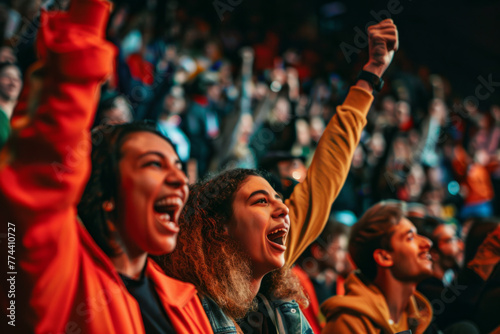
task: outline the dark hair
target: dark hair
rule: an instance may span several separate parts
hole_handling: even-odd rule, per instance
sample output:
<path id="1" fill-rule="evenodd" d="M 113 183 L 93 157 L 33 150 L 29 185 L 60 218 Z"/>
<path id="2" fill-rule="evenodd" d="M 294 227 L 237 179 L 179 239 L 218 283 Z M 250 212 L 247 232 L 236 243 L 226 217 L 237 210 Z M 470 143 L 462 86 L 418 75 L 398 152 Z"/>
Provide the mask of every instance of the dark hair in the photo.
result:
<path id="1" fill-rule="evenodd" d="M 175 149 L 170 140 L 157 131 L 151 123 L 139 122 L 134 123 L 122 124 L 113 126 L 109 125 L 105 125 L 94 128 L 91 134 L 92 148 L 91 160 L 92 162 L 92 168 L 90 177 L 78 206 L 78 214 L 87 229 L 100 248 L 109 256 L 116 255 L 116 250 L 111 247 L 109 242 L 111 235 L 109 228 L 107 224 L 107 220 L 117 218 L 113 213 L 105 212 L 102 207 L 103 203 L 110 200 L 115 200 L 118 195 L 118 191 L 120 175 L 118 165 L 122 155 L 121 149 L 130 134 L 141 132 L 149 132 L 157 135 L 167 141 Z"/>
<path id="2" fill-rule="evenodd" d="M 367 279 L 371 281 L 375 279 L 377 272 L 377 266 L 372 255 L 376 249 L 382 249 L 391 250 L 390 240 L 394 232 L 394 228 L 406 214 L 406 203 L 398 201 L 383 201 L 375 205 L 366 211 L 364 215 L 352 227 L 349 242 L 349 253 L 353 261 Z"/>
<path id="3" fill-rule="evenodd" d="M 21 74 L 21 70 L 20 68 L 16 63 L 6 62 L 0 62 L 0 72 L 2 72 L 5 68 L 10 67 L 15 67 Z M 22 77 L 22 74 L 21 75 Z"/>
<path id="4" fill-rule="evenodd" d="M 105 117 L 106 113 L 110 110 L 118 107 L 121 99 L 129 111 L 131 116 L 133 115 L 132 108 L 131 104 L 128 98 L 124 95 L 114 91 L 107 91 L 102 93 L 101 98 L 98 105 L 96 115 L 94 122 L 94 126 L 100 125 Z"/>
<path id="5" fill-rule="evenodd" d="M 301 255 L 297 263 L 303 263 L 304 260 L 308 260 L 308 258 L 312 257 L 312 253 L 311 249 L 316 246 L 320 247 L 324 251 L 326 251 L 332 242 L 337 238 L 343 235 L 349 236 L 350 227 L 330 217 L 325 227 L 318 238 L 310 245 L 307 248 Z"/>
<path id="6" fill-rule="evenodd" d="M 180 224 L 181 230 L 178 236 L 177 246 L 173 253 L 161 257 L 158 262 L 169 276 L 194 284 L 200 293 L 213 299 L 226 314 L 235 320 L 241 318 L 255 306 L 253 293 L 250 288 L 251 269 L 249 259 L 232 237 L 225 232 L 225 228 L 232 218 L 233 210 L 232 206 L 236 192 L 241 188 L 250 176 L 264 177 L 268 181 L 268 176 L 265 172 L 249 169 L 234 169 L 222 173 L 211 179 L 199 182 L 191 188 L 189 199 L 180 218 Z M 285 294 L 293 296 L 289 289 L 295 289 L 295 284 L 290 284 L 289 267 L 281 270 L 277 270 L 265 276 L 261 286 L 261 291 L 279 298 Z"/>

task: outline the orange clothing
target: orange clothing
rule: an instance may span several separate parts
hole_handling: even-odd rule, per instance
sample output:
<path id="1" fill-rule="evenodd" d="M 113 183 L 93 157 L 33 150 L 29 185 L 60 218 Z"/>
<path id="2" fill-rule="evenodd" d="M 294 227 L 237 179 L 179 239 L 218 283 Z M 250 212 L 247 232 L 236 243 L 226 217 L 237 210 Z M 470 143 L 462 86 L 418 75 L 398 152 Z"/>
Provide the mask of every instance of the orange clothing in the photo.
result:
<path id="1" fill-rule="evenodd" d="M 104 39 L 104 30 L 110 9 L 110 3 L 99 0 L 73 0 L 68 13 L 43 12 L 38 44 L 43 66 L 43 84 L 36 86 L 36 80 L 30 82 L 33 88 L 18 105 L 13 121 L 12 138 L 0 154 L 0 222 L 15 235 L 15 250 L 12 271 L 15 278 L 15 298 L 7 297 L 7 293 L 1 293 L 1 305 L 15 304 L 15 326 L 8 329 L 26 333 L 145 333 L 138 303 L 128 292 L 110 260 L 95 243 L 89 234 L 77 220 L 76 209 L 90 172 L 89 149 L 90 145 L 89 132 L 97 105 L 100 82 L 112 70 L 113 48 Z M 152 260 L 148 260 L 145 273 L 151 280 L 173 326 L 180 333 L 212 333 L 210 325 L 193 286 L 167 277 Z M 3 268 L 7 268 L 7 256 L 2 256 Z"/>
<path id="2" fill-rule="evenodd" d="M 315 334 L 320 334 L 322 326 L 319 319 L 320 315 L 319 304 L 314 287 L 309 277 L 305 271 L 301 268 L 296 265 L 292 269 L 292 273 L 298 278 L 303 289 L 309 301 L 309 306 L 306 308 L 300 307 L 305 317 L 309 323 L 312 329 Z"/>
<path id="3" fill-rule="evenodd" d="M 407 306 L 398 322 L 396 323 L 390 319 L 390 314 L 388 305 L 382 292 L 373 284 L 363 281 L 355 271 L 348 276 L 346 283 L 346 292 L 345 296 L 335 296 L 330 298 L 321 305 L 321 310 L 327 319 L 327 323 L 323 330 L 323 333 L 356 333 L 379 334 L 398 333 L 409 329 L 416 334 L 422 334 L 430 324 L 433 315 L 431 304 L 418 292 L 414 292 Z"/>
<path id="4" fill-rule="evenodd" d="M 466 189 L 465 204 L 477 204 L 493 200 L 494 195 L 493 186 L 491 181 L 490 172 L 494 170 L 497 166 L 497 164 L 492 164 L 485 166 L 472 162 L 470 158 L 463 147 L 457 146 L 454 150 L 454 159 L 452 163 L 454 170 L 462 179 L 461 186 Z"/>

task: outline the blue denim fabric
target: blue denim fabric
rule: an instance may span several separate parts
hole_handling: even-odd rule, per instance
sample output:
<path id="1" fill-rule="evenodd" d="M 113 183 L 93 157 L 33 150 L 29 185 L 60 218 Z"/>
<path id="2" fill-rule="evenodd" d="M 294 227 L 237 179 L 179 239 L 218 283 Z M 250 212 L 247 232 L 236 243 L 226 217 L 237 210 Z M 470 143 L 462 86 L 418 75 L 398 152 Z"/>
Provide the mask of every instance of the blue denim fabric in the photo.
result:
<path id="1" fill-rule="evenodd" d="M 258 310 L 254 312 L 249 312 L 245 318 L 239 320 L 238 324 L 245 334 L 256 334 L 269 333 L 290 334 L 313 334 L 313 331 L 305 317 L 301 311 L 297 302 L 293 301 L 281 301 L 283 300 L 272 301 L 260 294 L 257 296 L 258 304 Z M 237 333 L 234 325 L 231 319 L 224 314 L 224 313 L 213 300 L 207 297 L 202 297 L 202 304 L 206 312 L 215 334 L 229 333 L 233 334 Z M 269 308 L 273 314 L 269 315 Z"/>
<path id="2" fill-rule="evenodd" d="M 268 299 L 260 293 L 257 297 L 258 303 L 258 311 L 249 313 L 245 318 L 240 320 L 239 324 L 245 334 L 260 334 L 269 332 L 271 333 L 275 332 L 281 334 L 313 334 L 312 329 L 299 307 L 298 303 L 293 300 L 289 301 L 277 300 L 273 301 Z"/>
<path id="3" fill-rule="evenodd" d="M 233 321 L 229 318 L 211 298 L 204 296 L 200 298 L 204 309 L 206 313 L 212 327 L 214 334 L 237 334 L 236 328 Z"/>

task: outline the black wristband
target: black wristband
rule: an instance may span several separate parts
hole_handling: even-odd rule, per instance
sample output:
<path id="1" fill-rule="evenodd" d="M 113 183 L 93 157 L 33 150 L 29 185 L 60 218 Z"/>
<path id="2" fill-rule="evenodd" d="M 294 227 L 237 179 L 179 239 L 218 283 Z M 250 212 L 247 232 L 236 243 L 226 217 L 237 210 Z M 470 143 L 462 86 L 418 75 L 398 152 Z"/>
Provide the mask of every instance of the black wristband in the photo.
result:
<path id="1" fill-rule="evenodd" d="M 380 92 L 384 84 L 384 83 L 383 79 L 372 73 L 367 71 L 362 70 L 359 74 L 357 78 L 357 80 L 363 80 L 369 83 L 373 89 L 374 90 L 378 92 Z"/>

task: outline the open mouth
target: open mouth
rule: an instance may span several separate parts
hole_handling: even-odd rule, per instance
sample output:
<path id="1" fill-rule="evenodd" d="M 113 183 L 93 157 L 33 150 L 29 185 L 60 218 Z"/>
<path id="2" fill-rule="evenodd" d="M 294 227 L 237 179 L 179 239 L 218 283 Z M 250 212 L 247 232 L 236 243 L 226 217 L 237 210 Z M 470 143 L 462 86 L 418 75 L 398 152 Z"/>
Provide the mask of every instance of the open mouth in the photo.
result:
<path id="1" fill-rule="evenodd" d="M 426 252 L 422 253 L 418 256 L 422 259 L 427 260 L 432 262 L 431 256 L 429 252 Z"/>
<path id="2" fill-rule="evenodd" d="M 285 246 L 286 242 L 286 238 L 288 231 L 287 229 L 283 228 L 278 228 L 278 229 L 271 231 L 268 235 L 267 233 L 267 238 L 271 243 L 282 247 L 279 248 L 286 248 Z"/>
<path id="3" fill-rule="evenodd" d="M 178 228 L 176 220 L 177 213 L 182 209 L 183 203 L 180 197 L 165 197 L 156 201 L 154 204 L 155 217 L 161 224 L 173 231 L 177 232 Z"/>

